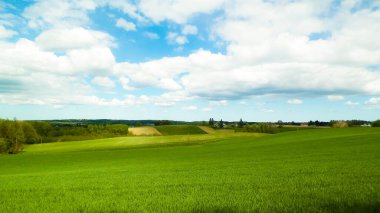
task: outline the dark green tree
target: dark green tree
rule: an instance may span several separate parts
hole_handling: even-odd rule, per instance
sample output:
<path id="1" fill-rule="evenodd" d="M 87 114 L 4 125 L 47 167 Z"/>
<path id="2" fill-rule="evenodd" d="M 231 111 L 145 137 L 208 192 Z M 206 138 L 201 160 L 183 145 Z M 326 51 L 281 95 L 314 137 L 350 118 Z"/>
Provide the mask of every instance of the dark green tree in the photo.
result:
<path id="1" fill-rule="evenodd" d="M 213 118 L 210 118 L 209 121 L 209 126 L 213 127 L 215 123 Z"/>
<path id="2" fill-rule="evenodd" d="M 241 128 L 245 127 L 244 126 L 244 123 L 242 119 L 241 118 L 238 124 L 238 127 Z"/>
<path id="3" fill-rule="evenodd" d="M 224 124 L 222 118 L 219 123 L 219 128 L 224 128 Z"/>
<path id="4" fill-rule="evenodd" d="M 26 122 L 23 122 L 21 123 L 24 134 L 25 140 L 25 142 L 30 144 L 38 142 L 40 138 L 37 133 L 36 131 L 30 123 Z"/>
<path id="5" fill-rule="evenodd" d="M 380 120 L 377 120 L 372 123 L 372 127 L 380 127 Z"/>
<path id="6" fill-rule="evenodd" d="M 283 128 L 283 122 L 284 121 L 280 120 L 276 123 L 278 124 L 278 128 Z"/>

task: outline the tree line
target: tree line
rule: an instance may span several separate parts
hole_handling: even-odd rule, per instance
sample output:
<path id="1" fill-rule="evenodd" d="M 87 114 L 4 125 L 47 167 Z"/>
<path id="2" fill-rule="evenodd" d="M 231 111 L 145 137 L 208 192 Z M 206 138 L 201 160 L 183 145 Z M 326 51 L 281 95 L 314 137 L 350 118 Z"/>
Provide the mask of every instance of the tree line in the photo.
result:
<path id="1" fill-rule="evenodd" d="M 128 125 L 122 124 L 92 124 L 84 126 L 79 125 L 73 126 L 65 126 L 55 125 L 48 122 L 40 121 L 28 121 L 6 120 L 0 120 L 0 153 L 8 153 L 12 154 L 20 152 L 23 148 L 23 144 L 29 144 L 62 141 L 69 141 L 84 140 L 109 137 L 124 136 L 128 135 Z"/>
<path id="2" fill-rule="evenodd" d="M 363 120 L 348 120 L 344 121 L 332 120 L 328 122 L 322 121 L 317 121 L 319 120 L 314 121 L 310 120 L 308 123 L 302 122 L 284 122 L 280 120 L 276 122 L 248 122 L 241 119 L 237 122 L 231 122 L 223 121 L 223 118 L 219 121 L 215 121 L 214 118 L 209 118 L 208 125 L 213 128 L 218 128 L 233 129 L 238 132 L 247 132 L 270 133 L 275 133 L 287 131 L 292 131 L 296 129 L 291 127 L 303 126 L 307 126 L 312 128 L 315 127 L 330 127 L 335 128 L 352 127 L 369 126 L 376 127 L 380 127 L 380 120 L 372 122 Z"/>

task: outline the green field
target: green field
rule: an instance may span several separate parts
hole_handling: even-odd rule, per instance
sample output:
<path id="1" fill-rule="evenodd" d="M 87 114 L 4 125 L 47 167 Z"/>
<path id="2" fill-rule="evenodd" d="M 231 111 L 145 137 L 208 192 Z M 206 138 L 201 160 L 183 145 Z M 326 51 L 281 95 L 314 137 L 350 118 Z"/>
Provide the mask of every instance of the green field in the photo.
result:
<path id="1" fill-rule="evenodd" d="M 66 142 L 27 146 L 22 154 L 12 155 L 0 155 L 0 212 L 378 212 L 380 208 L 380 128 L 345 128 L 343 129 L 318 129 L 288 132 L 272 135 L 241 133 L 146 137 L 128 137 L 76 142 Z"/>
<path id="2" fill-rule="evenodd" d="M 155 128 L 163 135 L 183 135 L 202 134 L 207 134 L 206 132 L 197 126 L 189 125 L 166 125 L 162 126 L 156 126 Z"/>

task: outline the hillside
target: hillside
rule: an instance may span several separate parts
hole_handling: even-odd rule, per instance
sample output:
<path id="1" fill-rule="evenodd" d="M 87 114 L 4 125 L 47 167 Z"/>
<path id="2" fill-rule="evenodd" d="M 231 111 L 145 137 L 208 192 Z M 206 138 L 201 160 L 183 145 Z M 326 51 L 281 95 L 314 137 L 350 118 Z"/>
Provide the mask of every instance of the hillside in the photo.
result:
<path id="1" fill-rule="evenodd" d="M 219 134 L 187 136 L 133 137 L 89 141 L 28 146 L 21 155 L 0 155 L 0 212 L 258 212 L 376 212 L 380 205 L 379 199 L 380 193 L 380 128 L 348 128 L 346 129 L 324 129 L 295 131 L 261 137 L 242 135 L 238 137 L 219 138 L 211 143 L 196 143 L 190 146 L 150 146 L 158 140 L 177 141 L 181 138 L 189 137 L 187 143 L 199 137 L 223 137 Z M 137 149 L 128 145 L 150 142 L 150 144 Z"/>
<path id="2" fill-rule="evenodd" d="M 156 126 L 155 128 L 163 135 L 183 135 L 202 134 L 207 134 L 207 132 L 206 132 L 197 126 L 191 125 L 165 125 L 163 126 Z"/>

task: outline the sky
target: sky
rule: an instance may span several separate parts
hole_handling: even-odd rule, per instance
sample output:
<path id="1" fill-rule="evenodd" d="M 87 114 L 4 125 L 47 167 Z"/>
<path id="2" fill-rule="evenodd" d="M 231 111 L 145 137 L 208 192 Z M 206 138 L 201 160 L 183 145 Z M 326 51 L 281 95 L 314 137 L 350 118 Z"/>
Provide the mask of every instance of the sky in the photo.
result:
<path id="1" fill-rule="evenodd" d="M 380 0 L 203 0 L 0 0 L 0 118 L 16 118 L 21 120 L 42 119 L 163 119 L 193 121 L 213 119 L 218 120 L 276 121 L 341 120 L 354 119 L 375 120 L 380 118 Z"/>

